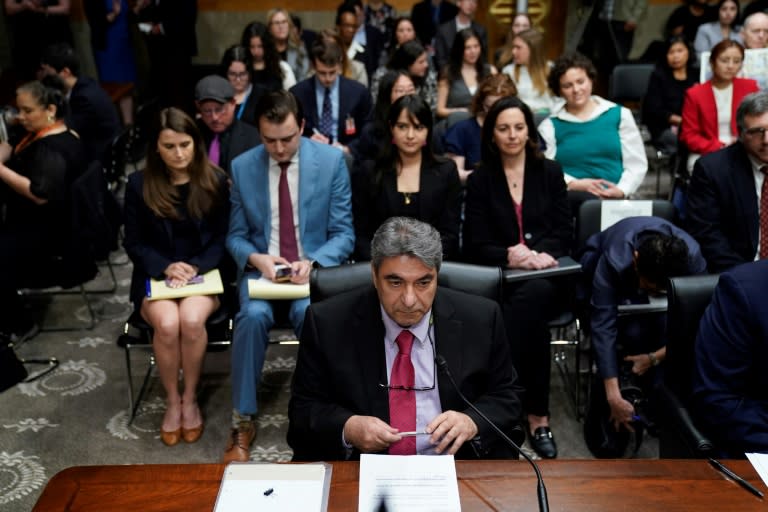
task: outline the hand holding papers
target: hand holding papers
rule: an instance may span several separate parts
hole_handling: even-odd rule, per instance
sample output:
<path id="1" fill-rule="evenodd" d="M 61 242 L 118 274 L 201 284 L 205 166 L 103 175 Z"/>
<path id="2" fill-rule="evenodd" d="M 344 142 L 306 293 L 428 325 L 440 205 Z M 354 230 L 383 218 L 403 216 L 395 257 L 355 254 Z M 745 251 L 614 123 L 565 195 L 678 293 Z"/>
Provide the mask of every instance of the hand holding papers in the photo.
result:
<path id="1" fill-rule="evenodd" d="M 197 276 L 188 281 L 187 285 L 180 287 L 171 287 L 166 280 L 148 279 L 146 289 L 148 300 L 173 299 L 199 295 L 215 295 L 223 293 L 223 283 L 218 269 L 214 269 L 204 274 Z"/>
<path id="2" fill-rule="evenodd" d="M 461 511 L 454 457 L 449 455 L 441 456 L 397 456 L 361 454 L 358 511 L 363 512 L 379 511 L 384 506 L 388 512 L 421 512 L 425 510 Z"/>

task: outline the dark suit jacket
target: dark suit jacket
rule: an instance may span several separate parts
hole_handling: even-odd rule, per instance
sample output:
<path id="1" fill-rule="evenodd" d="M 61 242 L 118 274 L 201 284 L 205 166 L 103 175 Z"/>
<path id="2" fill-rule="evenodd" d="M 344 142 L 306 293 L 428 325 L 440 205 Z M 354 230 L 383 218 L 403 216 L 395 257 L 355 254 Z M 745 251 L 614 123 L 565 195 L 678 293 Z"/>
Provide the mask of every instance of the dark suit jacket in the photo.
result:
<path id="1" fill-rule="evenodd" d="M 487 265 L 507 266 L 507 248 L 519 243 L 520 233 L 512 199 L 504 173 L 499 169 L 493 169 L 483 166 L 468 177 L 463 242 L 464 251 L 469 261 Z M 562 171 L 560 164 L 551 160 L 536 160 L 528 158 L 526 162 L 523 189 L 523 236 L 527 247 L 540 252 L 546 252 L 556 258 L 568 254 L 572 236 L 572 218 Z"/>
<path id="2" fill-rule="evenodd" d="M 259 145 L 261 141 L 258 130 L 253 126 L 240 120 L 235 119 L 232 125 L 220 135 L 220 153 L 219 166 L 229 175 L 231 175 L 231 162 L 238 156 L 246 151 Z M 198 125 L 204 138 L 207 150 L 214 135 L 203 122 L 199 121 Z"/>
<path id="3" fill-rule="evenodd" d="M 82 76 L 77 79 L 72 89 L 69 100 L 69 111 L 66 121 L 68 127 L 76 131 L 80 136 L 86 152 L 87 161 L 98 159 L 103 161 L 113 139 L 117 136 L 120 129 L 120 123 L 116 109 L 109 96 L 93 78 Z"/>
<path id="4" fill-rule="evenodd" d="M 442 160 L 431 165 L 422 165 L 420 176 L 419 209 L 418 219 L 430 223 L 440 232 L 443 245 L 443 259 L 457 259 L 459 250 L 459 232 L 462 196 L 462 190 L 455 163 L 451 160 Z M 403 196 L 397 192 L 397 179 L 394 172 L 389 172 L 380 177 L 380 183 L 376 183 L 376 161 L 366 160 L 357 172 L 352 174 L 352 190 L 353 214 L 355 230 L 355 258 L 359 261 L 370 261 L 370 244 L 375 232 L 382 223 L 389 218 L 400 213 L 403 202 Z"/>
<path id="5" fill-rule="evenodd" d="M 768 452 L 768 357 L 768 302 L 765 291 L 768 287 L 768 260 L 740 265 L 722 275 L 714 292 L 712 300 L 701 321 L 695 348 L 695 366 L 693 374 L 693 397 L 697 407 L 697 416 L 718 450 L 728 457 L 743 458 L 745 452 Z"/>
<path id="6" fill-rule="evenodd" d="M 592 235 L 587 241 L 580 257 L 584 277 L 591 291 L 591 313 L 592 343 L 601 377 L 605 379 L 618 376 L 617 347 L 618 325 L 618 304 L 636 298 L 638 294 L 638 283 L 634 260 L 634 252 L 645 234 L 658 233 L 680 238 L 687 246 L 689 255 L 687 269 L 689 275 L 705 273 L 706 263 L 695 240 L 687 233 L 665 220 L 655 217 L 630 217 L 620 221 L 601 232 Z M 658 349 L 665 344 L 665 340 L 657 339 L 645 340 L 644 348 L 649 351 Z"/>
<path id="7" fill-rule="evenodd" d="M 700 158 L 695 164 L 688 189 L 687 206 L 687 230 L 699 243 L 710 272 L 721 272 L 738 264 L 754 260 L 757 251 L 759 218 L 756 189 L 750 161 L 740 141 L 728 147 Z"/>
<path id="8" fill-rule="evenodd" d="M 138 306 L 146 294 L 145 285 L 147 278 L 162 278 L 168 265 L 174 262 L 175 246 L 171 221 L 167 219 L 156 216 L 143 200 L 143 172 L 135 172 L 129 176 L 125 195 L 124 218 L 125 231 L 124 246 L 133 264 L 133 270 L 130 295 L 131 301 Z M 229 189 L 225 177 L 221 176 L 220 184 L 221 196 L 220 206 L 203 219 L 196 221 L 202 249 L 198 254 L 190 254 L 184 261 L 199 268 L 201 274 L 218 267 L 226 254 L 225 243 L 228 228 L 229 212 Z"/>
<path id="9" fill-rule="evenodd" d="M 382 54 L 384 51 L 386 40 L 380 30 L 369 25 L 365 25 L 366 39 L 365 52 L 355 54 L 354 59 L 364 64 L 369 81 L 370 82 L 379 66 Z"/>
<path id="10" fill-rule="evenodd" d="M 454 18 L 458 12 L 458 8 L 452 3 L 447 0 L 442 0 L 440 4 L 439 20 L 436 25 L 433 20 L 431 7 L 432 3 L 431 0 L 423 0 L 412 7 L 411 19 L 417 36 L 425 47 L 431 45 L 436 33 L 438 26 Z"/>
<path id="11" fill-rule="evenodd" d="M 289 414 L 288 442 L 294 451 L 294 460 L 343 460 L 347 456 L 342 441 L 343 425 L 353 415 L 375 416 L 389 423 L 388 391 L 378 384 L 387 382 L 384 343 L 385 331 L 378 297 L 374 287 L 366 287 L 311 305 L 307 310 L 292 387 Z M 509 435 L 520 423 L 521 409 L 515 371 L 512 365 L 501 312 L 497 304 L 486 299 L 439 287 L 433 305 L 436 353 L 444 357 L 461 391 L 485 414 Z M 438 372 L 437 381 L 442 409 L 459 411 L 468 415 L 478 427 L 480 442 L 466 443 L 455 456 L 462 458 L 478 458 L 472 448 L 478 448 L 481 458 L 504 457 L 509 453 L 498 446 L 498 437 L 484 421 L 463 403 L 445 375 Z M 360 457 L 356 449 L 351 457 Z"/>
<path id="12" fill-rule="evenodd" d="M 682 122 L 680 128 L 680 139 L 692 153 L 706 154 L 719 150 L 723 144 L 718 140 L 719 134 L 717 109 L 711 80 L 691 87 L 686 92 L 682 112 Z M 757 92 L 759 88 L 756 81 L 751 79 L 735 78 L 733 84 L 733 90 L 731 106 L 731 134 L 737 136 L 736 115 L 737 109 L 743 98 L 750 93 Z"/>
<path id="13" fill-rule="evenodd" d="M 359 138 L 363 128 L 372 119 L 373 103 L 368 89 L 358 82 L 339 76 L 338 140 L 341 144 L 348 145 Z M 303 134 L 306 137 L 311 137 L 315 128 L 319 128 L 318 107 L 315 92 L 315 77 L 311 77 L 298 83 L 290 89 L 301 104 L 305 119 L 305 126 Z M 354 120 L 355 130 L 353 134 L 346 134 L 346 121 L 349 115 Z"/>
<path id="14" fill-rule="evenodd" d="M 450 52 L 457 32 L 455 19 L 452 19 L 442 24 L 441 24 L 437 30 L 434 43 L 435 55 L 435 65 L 440 72 L 448 62 L 450 56 Z M 481 43 L 483 55 L 487 56 L 488 43 L 487 32 L 483 26 L 473 20 L 470 27 L 479 35 Z"/>

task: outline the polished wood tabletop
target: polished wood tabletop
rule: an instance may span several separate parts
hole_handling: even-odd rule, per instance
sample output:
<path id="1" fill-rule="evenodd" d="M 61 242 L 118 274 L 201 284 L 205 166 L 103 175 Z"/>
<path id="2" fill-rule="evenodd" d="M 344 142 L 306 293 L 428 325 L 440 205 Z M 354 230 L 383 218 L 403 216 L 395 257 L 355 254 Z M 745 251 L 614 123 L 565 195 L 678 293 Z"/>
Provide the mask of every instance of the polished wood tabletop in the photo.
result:
<path id="1" fill-rule="evenodd" d="M 714 510 L 733 511 L 768 510 L 768 502 L 753 495 L 715 470 L 704 460 L 550 460 L 539 462 L 548 491 L 550 511 L 685 511 Z M 221 464 L 170 465 L 83 466 L 64 469 L 50 480 L 34 508 L 35 512 L 129 510 L 137 512 L 172 511 L 212 511 L 225 466 Z M 462 511 L 537 511 L 536 479 L 530 466 L 525 461 L 456 461 Z M 357 462 L 334 462 L 329 507 L 330 511 L 357 511 L 359 467 Z M 763 491 L 767 490 L 748 461 L 724 461 L 725 465 Z"/>

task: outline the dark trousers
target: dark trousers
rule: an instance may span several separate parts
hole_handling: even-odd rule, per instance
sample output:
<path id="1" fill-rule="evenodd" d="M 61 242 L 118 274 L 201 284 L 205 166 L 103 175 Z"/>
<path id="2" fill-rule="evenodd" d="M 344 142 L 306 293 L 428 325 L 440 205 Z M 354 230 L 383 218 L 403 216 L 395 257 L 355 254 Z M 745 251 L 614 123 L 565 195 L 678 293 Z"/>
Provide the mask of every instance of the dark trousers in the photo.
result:
<path id="1" fill-rule="evenodd" d="M 533 279 L 510 286 L 504 297 L 503 311 L 508 340 L 510 344 L 513 363 L 518 374 L 520 383 L 524 389 L 523 407 L 527 413 L 542 416 L 549 416 L 550 368 L 551 364 L 550 347 L 550 333 L 546 323 L 559 312 L 558 287 L 549 279 Z"/>

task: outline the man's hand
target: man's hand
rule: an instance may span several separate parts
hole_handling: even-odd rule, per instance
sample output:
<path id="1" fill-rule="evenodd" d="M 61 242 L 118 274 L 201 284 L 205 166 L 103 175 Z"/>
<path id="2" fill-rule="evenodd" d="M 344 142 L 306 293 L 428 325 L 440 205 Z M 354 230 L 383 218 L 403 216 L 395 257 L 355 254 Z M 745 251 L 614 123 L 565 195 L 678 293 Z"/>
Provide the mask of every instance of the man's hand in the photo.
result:
<path id="1" fill-rule="evenodd" d="M 275 265 L 282 264 L 287 266 L 291 266 L 291 263 L 283 257 L 266 254 L 256 253 L 251 253 L 248 258 L 248 264 L 260 271 L 263 277 L 270 280 L 274 280 L 276 276 Z"/>
<path id="2" fill-rule="evenodd" d="M 311 262 L 308 260 L 304 260 L 291 263 L 292 273 L 290 281 L 295 284 L 306 284 L 309 280 L 311 268 Z"/>
<path id="3" fill-rule="evenodd" d="M 324 144 L 330 144 L 330 139 L 319 132 L 314 132 L 310 138 L 310 139 L 318 142 Z"/>
<path id="4" fill-rule="evenodd" d="M 478 432 L 478 428 L 472 419 L 466 414 L 450 410 L 444 412 L 439 415 L 427 425 L 426 432 L 431 434 L 430 442 L 437 445 L 435 448 L 436 453 L 440 454 L 447 450 L 448 454 L 453 455 L 459 450 L 463 443 L 475 437 Z"/>
<path id="5" fill-rule="evenodd" d="M 624 357 L 624 361 L 631 362 L 633 363 L 632 372 L 637 375 L 643 375 L 651 366 L 651 362 L 650 357 L 646 354 L 641 354 L 639 355 L 632 355 Z"/>
<path id="6" fill-rule="evenodd" d="M 610 419 L 612 422 L 617 432 L 623 424 L 630 432 L 634 432 L 634 428 L 632 426 L 634 411 L 632 404 L 619 396 L 618 398 L 609 398 L 608 401 L 611 412 Z"/>
<path id="7" fill-rule="evenodd" d="M 392 427 L 380 419 L 372 416 L 366 416 L 354 415 L 349 418 L 344 425 L 343 432 L 344 439 L 363 453 L 377 452 L 387 449 L 391 444 L 400 440 L 402 438 L 398 434 L 398 430 Z"/>

